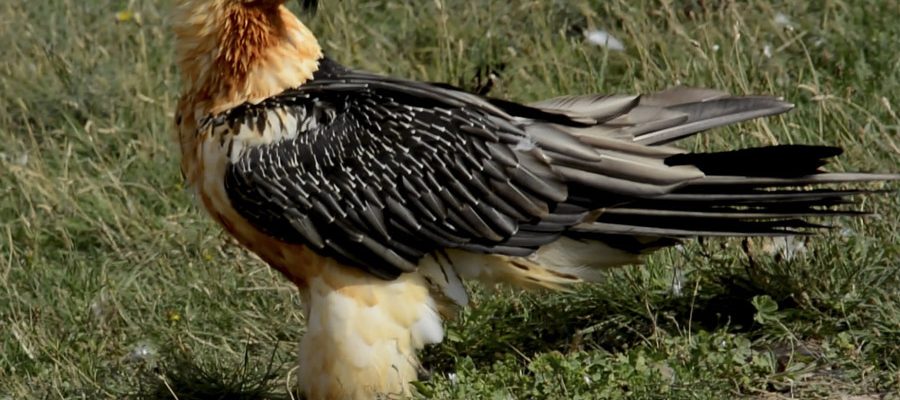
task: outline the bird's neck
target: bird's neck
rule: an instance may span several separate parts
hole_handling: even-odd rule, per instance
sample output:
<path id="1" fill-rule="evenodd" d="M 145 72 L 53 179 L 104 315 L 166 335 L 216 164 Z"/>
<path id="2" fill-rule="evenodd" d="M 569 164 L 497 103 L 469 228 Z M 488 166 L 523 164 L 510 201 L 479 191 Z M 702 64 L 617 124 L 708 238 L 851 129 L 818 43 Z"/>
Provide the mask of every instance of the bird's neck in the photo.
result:
<path id="1" fill-rule="evenodd" d="M 270 7 L 250 6 L 243 3 L 212 0 L 185 0 L 177 10 L 174 23 L 178 61 L 185 87 L 185 95 L 194 98 L 195 104 L 202 104 L 202 112 L 217 113 L 246 102 L 256 103 L 290 88 L 299 86 L 311 78 L 318 67 L 318 61 L 322 56 L 321 48 L 311 31 L 284 6 L 276 5 Z"/>

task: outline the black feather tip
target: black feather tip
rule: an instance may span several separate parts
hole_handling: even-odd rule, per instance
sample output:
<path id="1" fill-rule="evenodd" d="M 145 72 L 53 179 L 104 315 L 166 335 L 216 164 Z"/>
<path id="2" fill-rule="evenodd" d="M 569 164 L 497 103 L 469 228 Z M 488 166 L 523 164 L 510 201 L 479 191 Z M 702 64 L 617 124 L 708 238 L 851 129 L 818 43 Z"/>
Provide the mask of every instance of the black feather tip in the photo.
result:
<path id="1" fill-rule="evenodd" d="M 742 149 L 722 152 L 702 153 L 690 153 L 680 154 L 668 157 L 665 161 L 667 165 L 675 166 L 680 165 L 694 165 L 708 175 L 721 175 L 788 178 L 821 173 L 819 167 L 826 165 L 830 158 L 841 155 L 843 151 L 840 147 L 805 145 L 777 145 L 772 146 Z"/>
<path id="2" fill-rule="evenodd" d="M 307 12 L 311 14 L 315 14 L 316 10 L 317 10 L 319 1 L 317 0 L 302 0 L 300 1 L 301 5 L 301 9 L 305 12 Z"/>

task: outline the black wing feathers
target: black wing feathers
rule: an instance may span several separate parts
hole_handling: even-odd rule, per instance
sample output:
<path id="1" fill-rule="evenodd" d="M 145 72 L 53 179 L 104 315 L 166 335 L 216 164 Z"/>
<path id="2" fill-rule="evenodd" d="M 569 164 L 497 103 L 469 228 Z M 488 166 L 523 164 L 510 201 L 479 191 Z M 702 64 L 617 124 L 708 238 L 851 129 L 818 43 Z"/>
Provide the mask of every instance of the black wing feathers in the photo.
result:
<path id="1" fill-rule="evenodd" d="M 570 217 L 556 223 L 548 218 L 557 203 L 567 198 L 567 187 L 551 170 L 520 126 L 511 123 L 509 115 L 464 93 L 450 93 L 422 84 L 352 73 L 329 61 L 311 82 L 258 105 L 245 105 L 230 112 L 227 120 L 265 120 L 265 113 L 274 108 L 287 108 L 306 119 L 301 125 L 310 127 L 293 138 L 247 150 L 226 172 L 226 188 L 233 206 L 255 226 L 283 241 L 307 244 L 330 256 L 388 279 L 413 269 L 422 255 L 446 247 L 524 255 L 557 238 L 565 226 L 579 222 Z"/>
<path id="2" fill-rule="evenodd" d="M 562 236 L 595 240 L 632 252 L 674 243 L 673 238 L 689 236 L 782 235 L 819 227 L 799 219 L 808 216 L 850 214 L 837 208 L 862 190 L 809 189 L 801 186 L 899 178 L 892 175 L 818 173 L 825 160 L 840 153 L 840 149 L 820 146 L 780 146 L 715 153 L 684 153 L 654 146 L 692 135 L 698 131 L 752 117 L 784 112 L 790 105 L 771 98 L 738 98 L 707 90 L 673 90 L 649 96 L 589 96 L 556 98 L 530 106 L 480 97 L 448 87 L 382 77 L 349 70 L 326 58 L 310 82 L 256 105 L 246 104 L 210 120 L 235 132 L 250 127 L 258 133 L 272 128 L 273 113 L 289 115 L 299 122 L 286 138 L 243 150 L 226 171 L 225 188 L 233 207 L 254 226 L 282 241 L 307 245 L 324 254 L 388 280 L 414 269 L 423 255 L 446 248 L 524 256 Z"/>
<path id="3" fill-rule="evenodd" d="M 843 150 L 836 147 L 799 145 L 782 145 L 758 148 L 752 148 L 729 151 L 709 153 L 688 153 L 671 156 L 666 159 L 666 165 L 694 165 L 708 175 L 716 175 L 782 177 L 789 178 L 820 173 L 819 167 L 827 165 L 828 159 L 842 154 Z"/>

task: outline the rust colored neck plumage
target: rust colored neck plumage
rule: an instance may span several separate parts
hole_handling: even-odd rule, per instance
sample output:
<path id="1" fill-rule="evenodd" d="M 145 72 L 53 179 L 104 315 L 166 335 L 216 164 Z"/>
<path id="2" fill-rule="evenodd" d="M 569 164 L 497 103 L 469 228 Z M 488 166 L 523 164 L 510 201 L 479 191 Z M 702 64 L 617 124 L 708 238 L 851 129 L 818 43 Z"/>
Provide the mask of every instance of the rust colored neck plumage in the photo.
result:
<path id="1" fill-rule="evenodd" d="M 311 32 L 277 0 L 183 0 L 176 12 L 175 23 L 178 57 L 186 96 L 192 97 L 202 113 L 217 113 L 245 102 L 255 103 L 293 87 L 299 86 L 311 78 L 322 55 L 320 47 Z"/>

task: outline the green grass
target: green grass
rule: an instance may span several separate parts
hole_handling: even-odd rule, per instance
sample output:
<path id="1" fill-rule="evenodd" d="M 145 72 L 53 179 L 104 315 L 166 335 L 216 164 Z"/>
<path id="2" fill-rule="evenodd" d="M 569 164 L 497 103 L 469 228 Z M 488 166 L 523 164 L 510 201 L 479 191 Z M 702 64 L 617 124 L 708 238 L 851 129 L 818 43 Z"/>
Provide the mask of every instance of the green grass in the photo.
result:
<path id="1" fill-rule="evenodd" d="M 201 213 L 182 189 L 170 122 L 179 87 L 166 15 L 168 1 L 0 1 L 0 304 L 0 399 L 124 398 L 237 399 L 290 398 L 296 343 L 304 329 L 298 296 L 285 280 L 232 242 Z M 700 398 L 897 398 L 900 384 L 900 198 L 893 192 L 862 203 L 879 216 L 860 220 L 838 219 L 838 229 L 802 242 L 806 251 L 791 259 L 773 253 L 771 241 L 712 240 L 658 253 L 645 265 L 612 271 L 605 283 L 562 294 L 475 290 L 474 306 L 448 325 L 448 339 L 423 355 L 433 377 L 419 385 L 423 397 L 441 399 Z M 473 86 L 471 78 L 486 67 L 505 66 L 492 95 L 524 101 L 566 93 L 651 91 L 679 84 L 718 87 L 738 93 L 779 93 L 798 106 L 785 116 L 709 133 L 687 145 L 701 149 L 793 142 L 830 143 L 848 150 L 834 169 L 900 171 L 900 23 L 900 3 L 885 0 L 771 1 L 684 0 L 534 1 L 479 0 L 389 1 L 331 0 L 309 21 L 330 55 L 352 66 L 396 75 Z M 582 30 L 603 27 L 625 42 L 625 52 L 609 52 L 583 44 Z M 790 17 L 791 29 L 773 22 L 778 11 Z M 135 18 L 116 22 L 119 11 L 133 11 Z"/>

